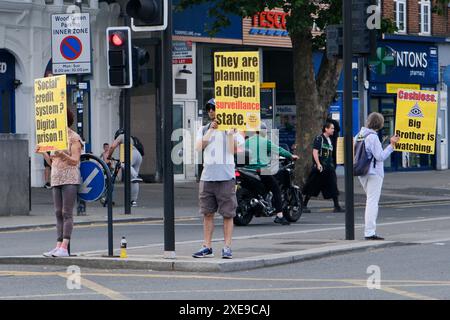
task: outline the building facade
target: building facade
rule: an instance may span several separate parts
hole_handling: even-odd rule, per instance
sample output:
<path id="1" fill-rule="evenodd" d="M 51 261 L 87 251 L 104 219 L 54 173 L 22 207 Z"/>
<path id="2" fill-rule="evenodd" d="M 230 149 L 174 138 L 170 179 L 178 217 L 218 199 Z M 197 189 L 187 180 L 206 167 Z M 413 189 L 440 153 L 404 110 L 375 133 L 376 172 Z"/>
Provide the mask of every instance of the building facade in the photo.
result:
<path id="1" fill-rule="evenodd" d="M 368 112 L 378 111 L 385 116 L 385 127 L 382 134 L 383 143 L 388 143 L 388 137 L 394 133 L 396 108 L 396 93 L 398 88 L 409 88 L 436 91 L 440 92 L 441 98 L 443 93 L 441 71 L 442 65 L 445 55 L 445 49 L 450 43 L 448 8 L 444 8 L 445 15 L 439 15 L 433 11 L 436 1 L 384 0 L 381 8 L 382 16 L 394 22 L 398 30 L 395 34 L 383 35 L 383 39 L 379 41 L 377 55 L 369 63 L 368 79 L 370 83 L 368 95 Z M 438 109 L 438 138 L 436 144 L 436 154 L 431 156 L 410 152 L 396 152 L 385 162 L 386 170 L 413 170 L 436 169 L 448 169 L 448 163 L 448 106 L 447 101 L 440 99 Z"/>
<path id="2" fill-rule="evenodd" d="M 204 103 L 214 95 L 213 54 L 218 51 L 259 51 L 261 66 L 263 120 L 270 126 L 280 130 L 280 142 L 290 147 L 295 141 L 295 101 L 293 85 L 292 54 L 291 42 L 285 26 L 286 14 L 280 10 L 268 10 L 246 19 L 230 15 L 231 25 L 211 38 L 205 28 L 210 21 L 206 14 L 209 4 L 203 4 L 182 12 L 174 11 L 173 49 L 174 129 L 183 129 L 174 133 L 173 140 L 175 156 L 182 160 L 175 164 L 176 179 L 194 179 L 199 172 L 193 161 L 194 157 L 193 142 L 182 133 L 189 132 L 192 139 L 204 120 L 203 109 Z M 410 154 L 395 155 L 386 164 L 389 170 L 447 169 L 450 150 L 448 146 L 448 86 L 444 76 L 450 64 L 449 18 L 432 13 L 433 1 L 382 0 L 382 15 L 395 21 L 399 30 L 396 34 L 383 37 L 379 44 L 386 56 L 380 57 L 386 64 L 382 71 L 369 66 L 363 80 L 359 75 L 357 59 L 354 64 L 354 131 L 359 129 L 361 122 L 359 114 L 379 111 L 386 116 L 385 138 L 393 132 L 395 109 L 395 88 L 401 85 L 440 91 L 437 155 L 433 156 Z M 0 0 L 0 133 L 26 134 L 29 140 L 29 155 L 31 159 L 31 186 L 43 186 L 43 158 L 34 153 L 35 141 L 33 90 L 34 79 L 48 75 L 51 68 L 51 14 L 66 13 L 74 2 L 59 0 L 22 0 L 8 1 Z M 104 142 L 111 142 L 115 131 L 122 126 L 123 108 L 121 90 L 107 88 L 105 29 L 109 26 L 125 25 L 122 12 L 127 0 L 111 3 L 83 0 L 82 11 L 90 14 L 91 41 L 91 74 L 83 75 L 80 80 L 74 75 L 68 76 L 68 106 L 81 115 L 74 128 L 80 132 L 86 142 L 86 151 L 99 155 Z M 140 32 L 132 34 L 133 44 L 144 48 L 150 53 L 150 59 L 141 69 L 140 87 L 131 89 L 131 122 L 132 134 L 138 136 L 144 145 L 146 152 L 141 169 L 141 174 L 146 182 L 160 181 L 163 168 L 161 127 L 162 113 L 159 96 L 160 85 L 159 81 L 161 53 L 159 49 L 158 33 Z M 329 111 L 336 120 L 342 119 L 342 85 L 339 84 L 338 93 Z M 323 57 L 322 51 L 314 52 L 314 62 L 317 70 Z M 361 89 L 361 84 L 366 77 L 369 87 Z"/>
<path id="3" fill-rule="evenodd" d="M 52 53 L 51 48 L 51 14 L 67 13 L 67 9 L 73 2 L 66 3 L 61 0 L 47 1 L 42 0 L 6 1 L 0 0 L 0 7 L 0 133 L 25 134 L 29 140 L 29 156 L 31 160 L 31 186 L 40 186 L 44 185 L 43 172 L 43 156 L 34 153 L 35 147 L 34 103 L 33 99 L 34 80 L 48 75 L 51 64 Z M 99 3 L 95 0 L 83 3 L 82 11 L 90 14 L 92 58 L 92 73 L 83 77 L 79 88 L 75 76 L 68 76 L 68 106 L 77 114 L 77 107 L 83 110 L 83 116 L 78 122 L 84 126 L 81 134 L 86 142 L 86 149 L 95 153 L 100 153 L 102 142 L 111 140 L 119 121 L 118 112 L 119 91 L 107 89 L 106 64 L 105 33 L 106 27 L 116 24 L 120 13 L 120 8 L 118 4 L 109 5 L 103 2 Z M 72 128 L 77 131 L 78 123 Z"/>

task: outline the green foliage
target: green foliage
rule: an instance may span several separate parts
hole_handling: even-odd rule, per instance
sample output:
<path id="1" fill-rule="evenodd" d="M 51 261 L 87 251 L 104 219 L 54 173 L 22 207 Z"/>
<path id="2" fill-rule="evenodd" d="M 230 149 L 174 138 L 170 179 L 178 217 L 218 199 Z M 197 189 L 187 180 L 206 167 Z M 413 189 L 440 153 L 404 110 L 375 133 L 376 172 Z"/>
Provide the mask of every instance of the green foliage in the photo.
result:
<path id="1" fill-rule="evenodd" d="M 433 8 L 433 12 L 443 16 L 447 16 L 448 12 L 448 6 L 450 2 L 449 0 L 436 0 L 435 6 Z"/>
<path id="2" fill-rule="evenodd" d="M 296 34 L 308 34 L 310 33 L 314 23 L 322 30 L 329 24 L 341 23 L 342 9 L 342 0 L 331 0 L 327 1 L 319 0 L 314 1 L 306 0 L 293 0 L 289 1 L 281 0 L 268 0 L 264 1 L 258 0 L 180 0 L 179 8 L 184 9 L 196 4 L 209 3 L 210 7 L 208 11 L 208 15 L 216 19 L 208 29 L 210 35 L 214 35 L 222 28 L 230 25 L 230 21 L 226 14 L 234 14 L 243 17 L 250 17 L 267 8 L 270 10 L 276 7 L 281 8 L 286 12 L 291 13 L 287 20 L 287 29 L 291 35 Z M 313 41 L 320 46 L 323 42 L 323 36 Z"/>

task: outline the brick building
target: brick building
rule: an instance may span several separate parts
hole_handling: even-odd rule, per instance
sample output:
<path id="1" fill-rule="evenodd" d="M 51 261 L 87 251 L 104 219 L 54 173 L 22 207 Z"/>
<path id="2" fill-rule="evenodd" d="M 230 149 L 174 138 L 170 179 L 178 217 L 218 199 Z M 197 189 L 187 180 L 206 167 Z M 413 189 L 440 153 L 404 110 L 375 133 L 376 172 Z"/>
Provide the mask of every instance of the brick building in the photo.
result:
<path id="1" fill-rule="evenodd" d="M 393 154 L 390 161 L 386 161 L 387 170 L 406 170 L 447 169 L 449 156 L 447 134 L 449 121 L 447 95 L 447 88 L 442 81 L 442 74 L 445 67 L 449 64 L 450 42 L 450 22 L 449 17 L 450 7 L 446 6 L 442 8 L 444 15 L 440 15 L 435 12 L 436 1 L 424 0 L 380 0 L 382 16 L 394 22 L 398 30 L 393 34 L 384 34 L 378 45 L 377 57 L 369 62 L 368 78 L 370 85 L 368 92 L 368 112 L 379 111 L 385 116 L 384 138 L 394 133 L 396 108 L 396 92 L 398 88 L 410 88 L 426 90 L 439 91 L 441 96 L 438 111 L 438 136 L 436 148 L 436 155 L 431 156 L 406 152 L 398 152 Z"/>

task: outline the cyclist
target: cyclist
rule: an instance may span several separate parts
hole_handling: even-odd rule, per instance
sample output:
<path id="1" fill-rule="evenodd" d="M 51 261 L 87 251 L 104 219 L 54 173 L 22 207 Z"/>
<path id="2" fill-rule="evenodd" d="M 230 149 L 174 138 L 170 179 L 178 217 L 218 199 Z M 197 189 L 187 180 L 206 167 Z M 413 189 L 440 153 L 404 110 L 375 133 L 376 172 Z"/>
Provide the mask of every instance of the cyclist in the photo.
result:
<path id="1" fill-rule="evenodd" d="M 138 176 L 139 172 L 142 161 L 142 156 L 138 150 L 134 145 L 134 140 L 130 136 L 130 143 L 132 147 L 130 174 L 131 172 L 131 207 L 137 207 L 137 202 L 139 191 L 139 182 L 144 181 Z M 125 138 L 124 129 L 121 128 L 117 130 L 114 136 L 114 140 L 109 149 L 107 156 L 107 158 L 110 158 L 114 151 L 120 144 L 124 143 Z"/>
<path id="2" fill-rule="evenodd" d="M 264 122 L 261 122 L 260 131 L 256 131 L 256 134 L 248 138 L 245 143 L 245 148 L 249 151 L 250 161 L 245 167 L 247 169 L 257 171 L 259 172 L 262 168 L 266 168 L 270 163 L 268 153 L 273 152 L 277 152 L 282 156 L 289 159 L 297 160 L 298 156 L 292 154 L 288 151 L 271 143 L 271 141 L 266 138 L 267 131 L 267 127 Z M 273 222 L 283 225 L 289 225 L 290 223 L 283 215 L 281 190 L 275 177 L 270 174 L 260 174 L 261 180 L 272 192 L 276 211 L 276 216 Z"/>

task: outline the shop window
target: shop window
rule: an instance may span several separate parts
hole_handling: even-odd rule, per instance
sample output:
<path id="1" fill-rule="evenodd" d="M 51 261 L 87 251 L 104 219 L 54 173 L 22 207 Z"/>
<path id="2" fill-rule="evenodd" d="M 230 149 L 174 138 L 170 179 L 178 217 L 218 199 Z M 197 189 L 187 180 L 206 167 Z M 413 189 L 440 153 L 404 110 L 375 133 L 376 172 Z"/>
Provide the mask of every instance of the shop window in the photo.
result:
<path id="1" fill-rule="evenodd" d="M 276 82 L 276 105 L 295 105 L 295 94 L 293 84 L 293 58 L 292 51 L 282 50 L 266 50 L 263 54 L 263 64 L 264 82 Z"/>
<path id="2" fill-rule="evenodd" d="M 431 4 L 429 0 L 423 0 L 419 2 L 420 13 L 420 34 L 423 35 L 430 35 L 431 33 Z"/>

